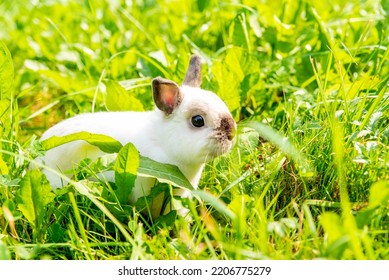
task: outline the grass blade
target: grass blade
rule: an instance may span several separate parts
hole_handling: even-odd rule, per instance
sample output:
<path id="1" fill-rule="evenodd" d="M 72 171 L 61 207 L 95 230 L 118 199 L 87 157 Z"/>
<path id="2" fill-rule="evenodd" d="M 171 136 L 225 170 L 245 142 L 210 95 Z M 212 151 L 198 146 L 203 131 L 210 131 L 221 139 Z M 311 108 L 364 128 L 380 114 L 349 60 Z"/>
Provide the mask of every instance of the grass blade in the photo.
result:
<path id="1" fill-rule="evenodd" d="M 285 154 L 295 161 L 298 166 L 299 166 L 301 175 L 307 177 L 312 177 L 315 173 L 314 169 L 304 155 L 286 138 L 276 131 L 270 127 L 264 124 L 257 122 L 249 121 L 251 122 L 246 122 L 240 125 L 246 127 L 254 129 L 259 135 L 259 136 L 275 145 Z"/>

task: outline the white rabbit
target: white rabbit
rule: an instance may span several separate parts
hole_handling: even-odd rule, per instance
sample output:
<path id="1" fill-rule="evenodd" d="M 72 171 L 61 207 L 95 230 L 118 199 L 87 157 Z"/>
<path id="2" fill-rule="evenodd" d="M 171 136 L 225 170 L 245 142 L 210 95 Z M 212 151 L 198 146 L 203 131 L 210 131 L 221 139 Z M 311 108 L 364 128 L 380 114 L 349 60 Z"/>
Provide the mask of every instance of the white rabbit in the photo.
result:
<path id="1" fill-rule="evenodd" d="M 183 85 L 179 87 L 175 82 L 158 77 L 152 80 L 152 87 L 154 102 L 156 106 L 155 110 L 146 112 L 105 112 L 81 114 L 56 124 L 44 133 L 41 140 L 56 136 L 61 136 L 82 131 L 107 135 L 119 141 L 124 145 L 130 142 L 134 144 L 140 154 L 159 162 L 176 165 L 191 183 L 193 187 L 197 187 L 205 163 L 230 150 L 232 146 L 236 125 L 226 105 L 217 95 L 212 92 L 200 89 L 201 79 L 201 58 L 193 54 Z M 78 140 L 59 146 L 47 151 L 40 159 L 45 165 L 63 172 L 69 170 L 85 158 L 96 159 L 105 154 L 100 149 L 84 141 Z M 135 203 L 138 198 L 150 193 L 150 189 L 155 183 L 155 179 L 138 177 L 129 199 L 129 203 Z M 53 188 L 60 188 L 65 184 L 59 176 L 43 168 L 43 170 Z M 154 201 L 151 207 L 153 217 L 157 217 L 160 213 L 163 201 Z"/>

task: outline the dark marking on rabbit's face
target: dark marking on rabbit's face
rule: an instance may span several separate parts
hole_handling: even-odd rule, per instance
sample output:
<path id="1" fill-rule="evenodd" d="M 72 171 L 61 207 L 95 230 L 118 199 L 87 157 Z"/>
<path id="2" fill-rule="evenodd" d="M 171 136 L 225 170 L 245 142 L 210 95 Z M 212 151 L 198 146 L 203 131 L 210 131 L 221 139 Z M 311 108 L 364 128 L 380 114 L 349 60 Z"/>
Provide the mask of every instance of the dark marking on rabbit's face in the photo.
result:
<path id="1" fill-rule="evenodd" d="M 215 130 L 220 141 L 225 141 L 226 139 L 230 141 L 232 141 L 234 138 L 236 130 L 236 126 L 235 122 L 231 116 L 226 114 L 223 116 L 221 116 L 219 125 Z"/>
<path id="2" fill-rule="evenodd" d="M 225 153 L 229 151 L 232 147 L 236 132 L 236 124 L 234 120 L 230 114 L 224 113 L 219 116 L 215 120 L 215 126 L 212 133 L 211 138 L 215 141 L 214 145 L 215 145 L 214 153 L 211 154 L 215 157 Z"/>

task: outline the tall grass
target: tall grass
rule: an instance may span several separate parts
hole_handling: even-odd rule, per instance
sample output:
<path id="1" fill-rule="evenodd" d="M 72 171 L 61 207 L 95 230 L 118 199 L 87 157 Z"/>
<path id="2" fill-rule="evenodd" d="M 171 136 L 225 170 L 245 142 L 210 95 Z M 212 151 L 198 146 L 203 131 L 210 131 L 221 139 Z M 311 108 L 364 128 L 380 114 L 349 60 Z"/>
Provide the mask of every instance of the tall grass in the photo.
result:
<path id="1" fill-rule="evenodd" d="M 389 7 L 385 1 L 249 1 L 134 1 L 66 1 L 16 2 L 0 1 L 0 38 L 2 42 L 0 61 L 0 136 L 0 259 L 357 259 L 389 259 L 389 169 L 388 86 L 389 81 L 388 18 Z M 238 140 L 231 153 L 208 164 L 193 201 L 182 201 L 190 210 L 191 221 L 168 216 L 159 221 L 150 221 L 135 208 L 118 202 L 106 201 L 103 190 L 110 188 L 107 184 L 74 179 L 69 186 L 53 193 L 40 173 L 28 172 L 30 161 L 44 151 L 37 138 L 49 127 L 60 120 L 82 112 L 128 109 L 147 110 L 152 108 L 149 84 L 151 78 L 160 75 L 178 82 L 182 80 L 189 57 L 192 52 L 200 53 L 206 61 L 202 86 L 215 92 L 224 99 L 239 124 Z M 76 173 L 81 174 L 103 166 L 98 162 L 85 170 L 86 160 Z M 116 109 L 115 100 L 124 96 L 129 102 Z M 46 200 L 24 192 L 38 189 Z M 110 86 L 119 90 L 104 90 Z"/>

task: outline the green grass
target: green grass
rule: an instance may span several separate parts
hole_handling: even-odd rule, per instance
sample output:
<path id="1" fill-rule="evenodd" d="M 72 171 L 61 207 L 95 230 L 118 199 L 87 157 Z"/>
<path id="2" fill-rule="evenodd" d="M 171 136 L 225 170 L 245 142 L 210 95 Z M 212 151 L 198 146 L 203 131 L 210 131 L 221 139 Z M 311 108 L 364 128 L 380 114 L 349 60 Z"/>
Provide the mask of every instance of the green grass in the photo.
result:
<path id="1" fill-rule="evenodd" d="M 389 35 L 388 4 L 386 0 L 356 1 L 230 1 L 133 1 L 132 6 L 126 6 L 125 1 L 66 1 L 0 1 L 0 38 L 1 42 L 0 69 L 0 259 L 323 259 L 389 259 L 389 91 Z M 30 160 L 44 151 L 37 139 L 50 126 L 63 119 L 82 112 L 113 110 L 147 110 L 152 108 L 150 79 L 159 75 L 178 81 L 182 80 L 192 52 L 200 53 L 204 58 L 203 87 L 215 92 L 224 99 L 239 124 L 238 140 L 231 153 L 208 164 L 196 195 L 200 201 L 183 201 L 190 209 L 191 222 L 168 216 L 158 222 L 145 219 L 135 208 L 116 201 L 106 201 L 109 185 L 82 181 L 54 193 L 39 172 L 27 171 Z M 127 94 L 128 105 L 114 103 Z M 96 163 L 89 171 L 102 166 Z M 112 89 L 105 92 L 103 84 Z"/>

